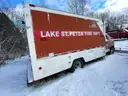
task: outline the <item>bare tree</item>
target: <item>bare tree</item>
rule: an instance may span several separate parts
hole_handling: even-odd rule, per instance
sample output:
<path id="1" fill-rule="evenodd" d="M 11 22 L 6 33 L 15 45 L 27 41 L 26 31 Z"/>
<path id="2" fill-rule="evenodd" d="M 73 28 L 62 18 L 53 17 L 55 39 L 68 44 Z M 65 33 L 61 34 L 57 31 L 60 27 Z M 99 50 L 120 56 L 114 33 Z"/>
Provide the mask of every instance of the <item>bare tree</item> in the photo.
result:
<path id="1" fill-rule="evenodd" d="M 98 19 L 101 19 L 103 23 L 107 21 L 109 21 L 110 13 L 110 11 L 108 9 L 107 11 L 101 12 L 99 12 L 95 13 L 94 17 Z"/>
<path id="2" fill-rule="evenodd" d="M 5 54 L 6 57 L 5 58 L 10 54 L 14 54 L 14 58 L 15 56 L 15 52 L 19 53 L 18 52 L 20 53 L 18 54 L 20 54 L 24 53 L 20 51 L 24 51 L 25 53 L 27 46 L 27 41 L 25 29 L 25 25 L 23 25 L 21 21 L 25 19 L 21 16 L 23 16 L 23 13 L 22 15 L 18 13 L 14 12 L 16 11 L 11 9 L 5 10 L 6 9 L 2 10 L 5 14 L 6 12 L 6 16 L 5 15 L 2 17 L 5 17 L 4 20 L 4 24 L 1 25 L 0 28 L 1 26 L 0 31 L 0 50 L 1 48 L 0 52 L 4 54 Z M 11 19 L 7 18 L 7 14 L 9 18 L 10 16 L 10 18 Z"/>
<path id="3" fill-rule="evenodd" d="M 0 62 L 1 64 L 4 60 L 8 59 L 8 56 L 11 54 L 13 54 L 14 58 L 16 56 L 15 53 L 19 53 L 17 54 L 19 55 L 23 53 L 23 54 L 27 51 L 26 47 L 27 49 L 27 43 L 26 32 L 25 25 L 21 23 L 23 22 L 21 21 L 24 21 L 23 11 L 19 11 L 12 7 L 11 9 L 11 4 L 5 0 L 1 0 L 3 6 L 2 7 L 1 9 L 0 7 L 0 13 L 3 13 L 7 15 L 2 17 L 9 17 L 10 19 L 10 20 L 6 18 L 7 21 L 0 19 L 5 22 L 4 23 L 4 24 L 0 22 L 0 58 L 1 56 L 0 60 L 1 62 Z M 14 26 L 10 28 L 9 26 Z M 11 22 L 12 20 L 12 24 Z"/>
<path id="4" fill-rule="evenodd" d="M 95 13 L 94 17 L 102 20 L 103 23 L 106 24 L 106 29 L 107 27 L 106 31 L 112 30 L 116 29 L 121 30 L 123 25 L 124 24 L 128 23 L 128 15 L 119 13 L 117 11 L 115 14 L 109 10 L 105 10 L 107 11 L 99 12 Z"/>
<path id="5" fill-rule="evenodd" d="M 87 0 L 68 0 L 68 4 L 67 2 L 69 11 L 70 12 L 74 14 L 83 15 L 87 15 L 87 13 L 86 13 L 89 9 L 87 7 Z"/>
<path id="6" fill-rule="evenodd" d="M 128 23 L 128 15 L 123 14 L 119 14 L 116 18 L 116 23 L 119 27 L 119 30 L 122 30 L 123 24 L 124 24 Z"/>

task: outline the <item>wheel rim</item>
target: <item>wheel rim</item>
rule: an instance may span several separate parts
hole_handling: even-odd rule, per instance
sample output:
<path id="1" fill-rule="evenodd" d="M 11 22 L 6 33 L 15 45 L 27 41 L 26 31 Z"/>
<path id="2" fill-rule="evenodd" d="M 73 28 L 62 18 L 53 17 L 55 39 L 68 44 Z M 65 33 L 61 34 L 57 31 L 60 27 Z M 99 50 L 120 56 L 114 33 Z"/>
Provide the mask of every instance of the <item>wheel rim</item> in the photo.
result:
<path id="1" fill-rule="evenodd" d="M 77 61 L 75 64 L 75 69 L 80 68 L 81 68 L 81 62 Z"/>

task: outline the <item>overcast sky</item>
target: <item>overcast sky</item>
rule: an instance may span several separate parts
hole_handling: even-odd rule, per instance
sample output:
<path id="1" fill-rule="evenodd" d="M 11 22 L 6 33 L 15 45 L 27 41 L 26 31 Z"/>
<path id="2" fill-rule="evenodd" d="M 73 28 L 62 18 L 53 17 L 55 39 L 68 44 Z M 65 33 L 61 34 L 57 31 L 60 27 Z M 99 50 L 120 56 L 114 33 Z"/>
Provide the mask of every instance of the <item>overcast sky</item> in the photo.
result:
<path id="1" fill-rule="evenodd" d="M 68 0 L 0 0 L 1 1 L 0 4 L 1 7 L 7 6 L 10 7 L 17 7 L 15 6 L 19 7 L 19 4 L 23 3 L 21 2 L 26 2 L 38 5 L 43 5 L 43 4 L 49 7 L 49 8 L 53 8 L 66 11 L 67 9 L 67 5 L 66 1 Z M 94 11 L 102 10 L 110 8 L 109 9 L 116 11 L 122 10 L 126 8 L 128 8 L 128 0 L 88 0 L 88 6 Z"/>

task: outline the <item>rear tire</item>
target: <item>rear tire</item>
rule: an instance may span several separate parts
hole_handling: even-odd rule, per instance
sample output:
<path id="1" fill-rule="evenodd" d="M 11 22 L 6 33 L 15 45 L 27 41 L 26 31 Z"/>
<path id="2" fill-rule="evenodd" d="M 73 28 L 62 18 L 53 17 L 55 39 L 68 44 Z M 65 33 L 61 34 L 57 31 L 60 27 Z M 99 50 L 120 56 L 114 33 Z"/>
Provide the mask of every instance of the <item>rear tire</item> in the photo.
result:
<path id="1" fill-rule="evenodd" d="M 111 50 L 111 54 L 114 54 L 115 48 L 113 47 L 109 50 Z"/>
<path id="2" fill-rule="evenodd" d="M 110 54 L 114 54 L 115 48 L 113 47 L 111 47 L 109 53 Z"/>
<path id="3" fill-rule="evenodd" d="M 79 68 L 83 68 L 84 67 L 84 63 L 83 60 L 79 59 L 75 60 L 74 59 L 72 66 L 69 70 L 69 72 L 73 73 L 75 70 L 75 69 Z"/>

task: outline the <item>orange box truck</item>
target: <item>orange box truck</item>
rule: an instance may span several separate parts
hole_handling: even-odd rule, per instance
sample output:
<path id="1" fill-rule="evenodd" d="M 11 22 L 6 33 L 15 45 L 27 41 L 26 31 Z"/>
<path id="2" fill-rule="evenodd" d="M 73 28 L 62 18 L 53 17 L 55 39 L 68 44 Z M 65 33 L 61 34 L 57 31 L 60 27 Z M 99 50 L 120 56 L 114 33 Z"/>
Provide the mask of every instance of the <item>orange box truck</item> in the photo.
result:
<path id="1" fill-rule="evenodd" d="M 77 15 L 60 11 L 44 8 L 29 4 L 24 4 L 24 11 L 26 26 L 27 32 L 27 36 L 29 49 L 31 61 L 31 63 L 29 66 L 28 79 L 29 83 L 49 76 L 54 74 L 68 69 L 72 72 L 74 72 L 76 67 L 83 67 L 84 63 L 87 62 L 91 61 L 98 58 L 103 57 L 106 55 L 105 48 L 105 34 L 103 24 L 100 20 L 92 18 Z"/>

